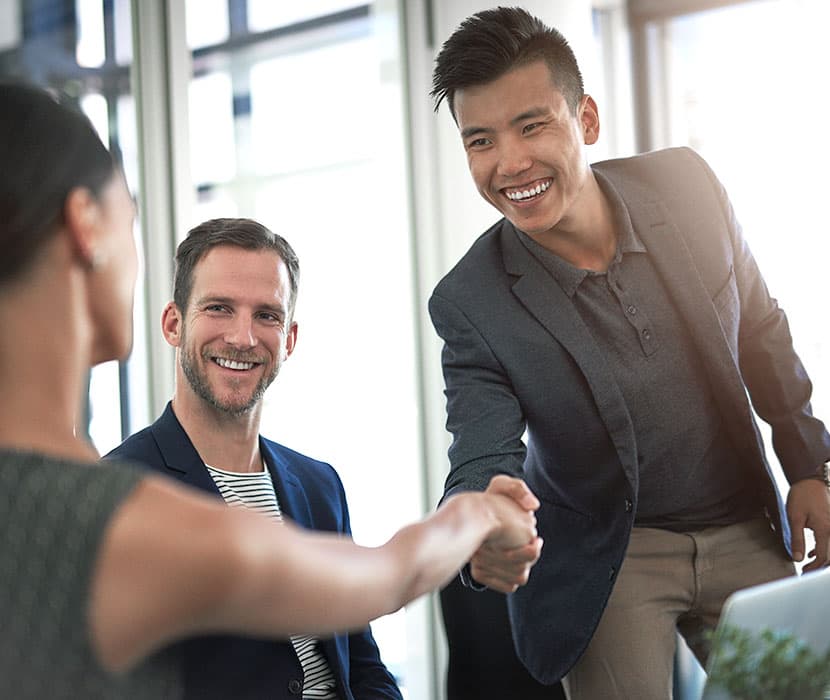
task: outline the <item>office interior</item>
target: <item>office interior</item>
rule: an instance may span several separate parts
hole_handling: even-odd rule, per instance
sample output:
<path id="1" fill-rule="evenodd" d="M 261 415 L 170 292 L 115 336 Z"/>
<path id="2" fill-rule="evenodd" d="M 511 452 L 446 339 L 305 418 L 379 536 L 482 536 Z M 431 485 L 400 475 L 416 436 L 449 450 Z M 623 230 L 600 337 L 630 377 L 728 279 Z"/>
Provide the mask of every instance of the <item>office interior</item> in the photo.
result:
<path id="1" fill-rule="evenodd" d="M 252 216 L 289 239 L 301 257 L 302 275 L 296 315 L 299 326 L 298 347 L 265 398 L 262 433 L 336 467 L 348 493 L 355 541 L 371 546 L 385 541 L 397 528 L 436 507 L 448 467 L 440 345 L 427 316 L 426 302 L 434 284 L 499 215 L 480 198 L 469 176 L 460 139 L 445 104 L 434 114 L 429 94 L 433 60 L 442 42 L 466 16 L 491 6 L 480 0 L 306 0 L 287 4 L 270 0 L 0 0 L 0 77 L 16 76 L 65 91 L 88 114 L 105 142 L 119 151 L 139 212 L 135 232 L 143 264 L 135 307 L 135 346 L 129 362 L 104 364 L 92 371 L 83 426 L 102 454 L 158 416 L 173 392 L 173 353 L 160 334 L 160 312 L 171 295 L 172 258 L 176 244 L 194 224 L 218 216 Z M 528 0 L 518 3 L 568 36 L 582 67 L 587 90 L 600 106 L 601 136 L 587 151 L 592 162 L 670 146 L 692 146 L 705 157 L 725 184 L 768 285 L 788 314 L 796 346 L 814 382 L 813 411 L 827 422 L 830 411 L 830 339 L 825 272 L 830 246 L 823 161 L 830 156 L 830 96 L 824 75 L 830 63 L 830 3 L 820 0 Z M 445 696 L 446 643 L 434 595 L 372 624 L 383 656 L 409 698 L 439 700 Z"/>

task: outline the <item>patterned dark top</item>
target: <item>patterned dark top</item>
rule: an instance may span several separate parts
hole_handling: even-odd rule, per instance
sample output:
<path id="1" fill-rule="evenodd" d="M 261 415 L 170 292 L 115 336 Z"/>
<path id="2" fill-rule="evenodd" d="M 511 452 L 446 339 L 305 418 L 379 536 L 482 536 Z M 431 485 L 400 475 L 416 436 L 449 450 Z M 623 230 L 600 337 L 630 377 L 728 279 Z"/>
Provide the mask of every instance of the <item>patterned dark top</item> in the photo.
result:
<path id="1" fill-rule="evenodd" d="M 103 669 L 96 660 L 90 641 L 87 608 L 92 574 L 103 532 L 112 515 L 141 479 L 143 474 L 122 465 L 101 466 L 61 460 L 32 453 L 0 450 L 0 635 L 0 697 L 19 700 L 100 699 L 178 698 L 180 694 L 176 663 L 169 653 L 156 655 L 127 675 L 114 676 Z"/>

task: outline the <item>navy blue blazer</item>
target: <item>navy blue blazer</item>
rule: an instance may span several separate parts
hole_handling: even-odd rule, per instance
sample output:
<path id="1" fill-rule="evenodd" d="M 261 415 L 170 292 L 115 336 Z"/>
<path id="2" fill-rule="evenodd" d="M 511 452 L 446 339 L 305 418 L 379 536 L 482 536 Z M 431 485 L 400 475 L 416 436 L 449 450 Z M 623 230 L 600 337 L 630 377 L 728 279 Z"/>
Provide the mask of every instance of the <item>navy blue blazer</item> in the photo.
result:
<path id="1" fill-rule="evenodd" d="M 183 658 L 185 697 L 190 700 L 296 700 L 301 692 L 303 675 L 301 666 L 290 642 L 252 639 L 220 635 L 184 641 L 179 645 Z M 260 436 L 260 447 L 273 481 L 281 511 L 299 525 L 310 529 L 350 534 L 350 523 L 345 494 L 340 478 L 330 465 L 317 461 Z M 150 426 L 131 436 L 105 457 L 132 460 L 186 484 L 221 498 L 215 483 L 168 403 L 161 417 Z M 350 635 L 342 634 L 321 641 L 321 647 L 337 679 L 338 697 L 344 700 L 401 700 L 402 696 L 393 678 L 383 664 L 369 627 Z"/>
<path id="2" fill-rule="evenodd" d="M 447 429 L 453 434 L 446 494 L 463 489 L 483 489 L 496 472 L 523 477 L 542 503 L 536 517 L 545 548 L 526 585 L 507 597 L 517 654 L 538 680 L 551 684 L 565 675 L 585 649 L 604 609 L 625 554 L 637 507 L 639 468 L 637 437 L 623 396 L 597 344 L 568 297 L 542 265 L 522 244 L 511 224 L 503 219 L 482 235 L 437 286 L 430 300 L 431 319 L 444 342 L 442 358 L 447 400 Z M 605 193 L 621 200 L 678 310 L 690 329 L 725 425 L 738 454 L 747 489 L 755 491 L 784 547 L 790 548 L 790 537 L 783 502 L 768 464 L 753 410 L 770 425 L 777 457 L 791 483 L 811 475 L 830 457 L 830 436 L 810 408 L 811 382 L 794 350 L 785 315 L 770 296 L 723 189 L 705 162 L 690 149 L 672 149 L 593 165 L 592 169 Z"/>

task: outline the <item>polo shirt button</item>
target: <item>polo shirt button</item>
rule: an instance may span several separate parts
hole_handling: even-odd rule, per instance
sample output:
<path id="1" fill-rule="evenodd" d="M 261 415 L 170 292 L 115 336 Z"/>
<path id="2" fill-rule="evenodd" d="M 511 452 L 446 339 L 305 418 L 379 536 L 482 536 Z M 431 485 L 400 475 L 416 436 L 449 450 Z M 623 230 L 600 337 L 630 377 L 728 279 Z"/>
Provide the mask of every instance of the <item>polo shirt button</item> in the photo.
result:
<path id="1" fill-rule="evenodd" d="M 300 695 L 302 691 L 302 683 L 296 679 L 291 679 L 288 684 L 288 689 L 290 693 L 296 695 Z"/>
<path id="2" fill-rule="evenodd" d="M 627 308 L 628 313 L 631 315 L 636 315 L 637 311 L 637 307 L 633 305 L 629 305 Z"/>
<path id="3" fill-rule="evenodd" d="M 651 334 L 650 329 L 646 328 L 642 330 L 642 334 L 643 338 L 647 341 L 651 339 Z"/>

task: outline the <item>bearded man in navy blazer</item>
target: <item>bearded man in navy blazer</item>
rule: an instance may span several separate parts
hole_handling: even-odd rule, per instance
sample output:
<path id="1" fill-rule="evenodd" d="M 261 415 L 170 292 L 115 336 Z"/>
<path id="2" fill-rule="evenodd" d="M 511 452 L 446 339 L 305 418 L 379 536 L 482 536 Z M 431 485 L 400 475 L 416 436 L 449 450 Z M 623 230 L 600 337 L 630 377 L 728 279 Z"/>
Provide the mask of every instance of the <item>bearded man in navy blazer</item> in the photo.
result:
<path id="1" fill-rule="evenodd" d="M 284 516 L 309 529 L 350 534 L 349 514 L 343 486 L 334 468 L 259 436 L 263 394 L 295 347 L 298 326 L 293 317 L 299 278 L 299 260 L 286 240 L 250 219 L 214 219 L 193 228 L 177 249 L 173 299 L 162 312 L 162 327 L 165 338 L 177 351 L 175 394 L 159 420 L 129 438 L 106 457 L 129 458 L 180 481 L 225 499 L 230 504 L 255 508 L 279 520 Z M 298 636 L 284 642 L 217 636 L 182 642 L 185 697 L 194 700 L 253 700 L 301 698 L 325 698 L 342 700 L 401 699 L 401 692 L 382 662 L 369 627 L 363 630 L 326 639 Z"/>
<path id="2" fill-rule="evenodd" d="M 432 94 L 438 107 L 445 98 L 461 135 L 471 175 L 481 195 L 505 216 L 481 236 L 437 286 L 430 300 L 431 318 L 442 339 L 451 464 L 445 492 L 485 488 L 495 472 L 523 477 L 542 503 L 536 518 L 545 547 L 527 585 L 507 598 L 517 655 L 537 679 L 550 684 L 562 678 L 570 700 L 625 698 L 661 700 L 671 696 L 673 655 L 678 630 L 703 662 L 708 651 L 705 630 L 715 627 L 724 599 L 736 589 L 794 573 L 793 559 L 812 558 L 804 570 L 826 566 L 830 545 L 829 434 L 810 409 L 811 384 L 795 351 L 784 313 L 770 295 L 721 185 L 703 160 L 687 148 L 588 165 L 584 147 L 598 140 L 600 120 L 596 103 L 585 92 L 576 59 L 563 36 L 519 8 L 499 8 L 468 17 L 445 43 L 436 60 Z M 472 558 L 466 581 L 486 585 L 499 580 L 501 563 L 535 555 L 527 548 L 505 553 L 483 548 Z M 774 448 L 790 486 L 786 502 L 777 489 L 752 410 L 771 425 Z M 816 549 L 805 553 L 805 527 L 814 531 Z"/>

